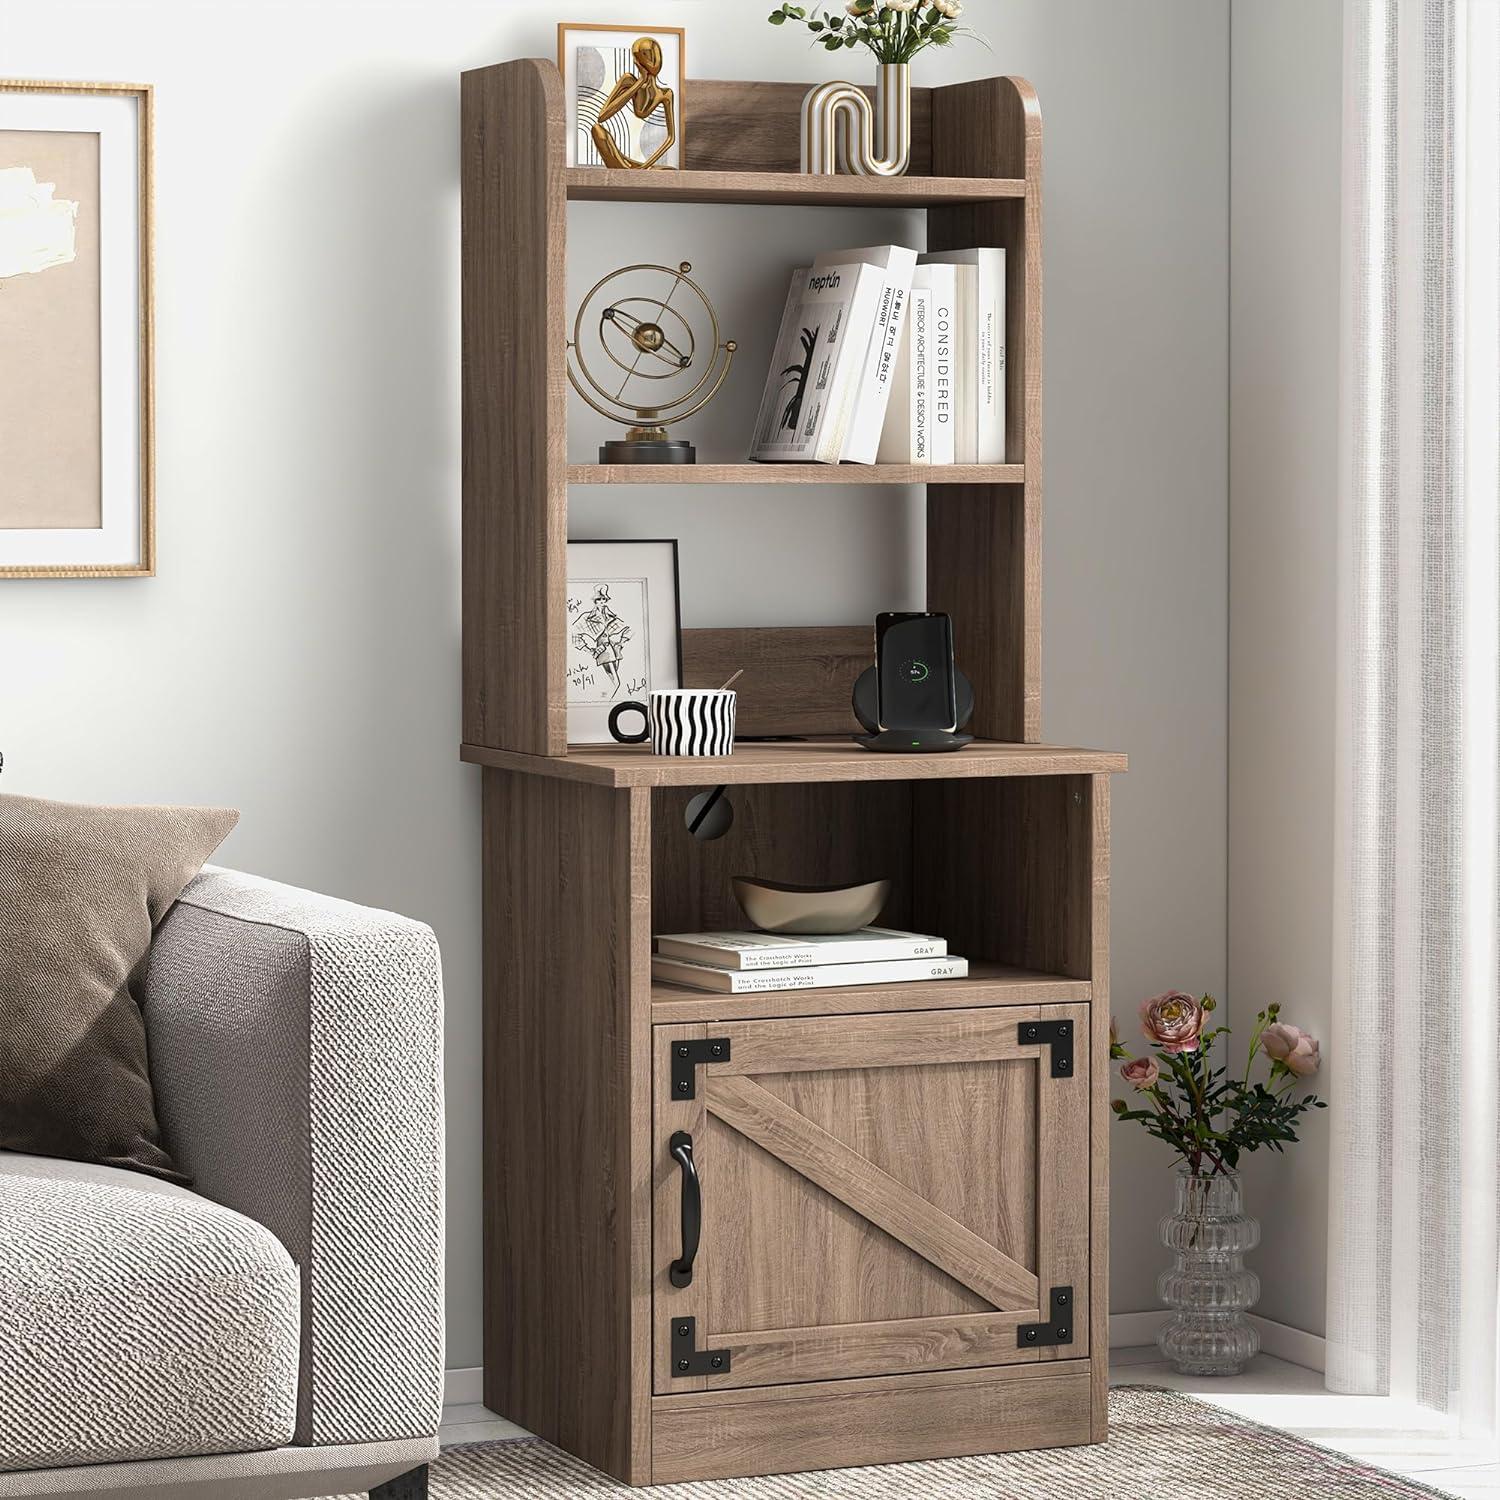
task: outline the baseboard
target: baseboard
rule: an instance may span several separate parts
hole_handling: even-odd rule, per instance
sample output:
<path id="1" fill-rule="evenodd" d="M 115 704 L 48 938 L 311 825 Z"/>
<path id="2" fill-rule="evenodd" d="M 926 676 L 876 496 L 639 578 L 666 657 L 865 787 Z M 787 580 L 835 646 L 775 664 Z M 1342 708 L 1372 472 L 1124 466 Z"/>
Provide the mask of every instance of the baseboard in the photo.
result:
<path id="1" fill-rule="evenodd" d="M 443 1406 L 483 1405 L 483 1367 L 451 1368 L 445 1372 Z"/>
<path id="2" fill-rule="evenodd" d="M 1251 1313 L 1248 1318 L 1260 1333 L 1263 1351 L 1276 1358 L 1319 1372 L 1325 1370 L 1325 1340 L 1321 1337 Z M 1115 1315 L 1110 1318 L 1110 1348 L 1138 1347 L 1152 1344 L 1168 1315 L 1164 1308 Z"/>

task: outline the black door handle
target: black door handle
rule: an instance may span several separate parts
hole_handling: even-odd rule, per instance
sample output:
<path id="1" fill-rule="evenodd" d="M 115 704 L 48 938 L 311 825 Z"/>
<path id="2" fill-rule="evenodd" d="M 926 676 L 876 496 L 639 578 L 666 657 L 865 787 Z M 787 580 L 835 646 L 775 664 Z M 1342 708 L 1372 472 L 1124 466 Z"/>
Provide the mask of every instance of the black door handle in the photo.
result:
<path id="1" fill-rule="evenodd" d="M 673 1287 L 686 1288 L 692 1282 L 693 1266 L 700 1245 L 702 1214 L 701 1187 L 694 1161 L 691 1135 L 679 1130 L 670 1137 L 669 1152 L 682 1170 L 681 1225 L 682 1252 L 680 1258 L 672 1263 L 669 1269 L 669 1278 Z"/>

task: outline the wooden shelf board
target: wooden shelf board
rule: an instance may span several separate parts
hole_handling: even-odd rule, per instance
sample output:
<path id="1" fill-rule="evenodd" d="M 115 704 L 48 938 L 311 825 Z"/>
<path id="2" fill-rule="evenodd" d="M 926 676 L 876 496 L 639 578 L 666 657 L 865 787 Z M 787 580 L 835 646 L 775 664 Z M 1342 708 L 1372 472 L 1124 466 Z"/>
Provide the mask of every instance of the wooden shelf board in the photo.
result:
<path id="1" fill-rule="evenodd" d="M 673 203 L 777 203 L 827 206 L 960 204 L 1025 197 L 1026 183 L 1021 179 L 950 176 L 908 176 L 883 178 L 786 172 L 658 169 L 644 171 L 587 167 L 565 168 L 566 197 L 576 201 L 620 201 Z"/>
<path id="2" fill-rule="evenodd" d="M 661 981 L 651 982 L 652 1024 L 687 1022 L 701 1020 L 740 1020 L 786 1016 L 961 1008 L 979 1006 L 1090 1002 L 1092 987 L 1089 981 L 971 959 L 969 975 L 962 979 L 812 989 L 800 988 L 737 994 L 709 993 Z"/>
<path id="3" fill-rule="evenodd" d="M 1022 484 L 1025 470 L 1021 464 L 967 465 L 731 463 L 687 464 L 569 464 L 567 473 L 570 484 L 731 484 L 772 485 L 776 484 L 953 485 Z"/>
<path id="4" fill-rule="evenodd" d="M 878 754 L 866 751 L 845 738 L 764 744 L 741 744 L 729 758 L 654 756 L 645 746 L 574 747 L 564 756 L 536 756 L 465 743 L 461 757 L 472 763 L 615 787 L 951 779 L 976 777 L 1113 774 L 1127 770 L 1127 757 L 1120 753 L 1028 743 L 977 741 L 955 753 Z"/>

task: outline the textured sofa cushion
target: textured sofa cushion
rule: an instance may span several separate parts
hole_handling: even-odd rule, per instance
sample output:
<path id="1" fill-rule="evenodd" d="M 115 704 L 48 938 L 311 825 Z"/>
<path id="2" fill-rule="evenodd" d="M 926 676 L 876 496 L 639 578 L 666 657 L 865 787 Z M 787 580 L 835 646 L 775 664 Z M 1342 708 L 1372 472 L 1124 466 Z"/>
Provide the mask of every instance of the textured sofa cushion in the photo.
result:
<path id="1" fill-rule="evenodd" d="M 0 1470 L 19 1470 L 275 1448 L 289 1441 L 295 1424 L 299 1353 L 299 1275 L 276 1236 L 249 1219 L 176 1186 L 134 1172 L 31 1156 L 0 1155 Z"/>
<path id="2" fill-rule="evenodd" d="M 150 945 L 153 927 L 238 820 L 233 811 L 197 808 L 83 806 L 0 794 L 0 1149 L 129 1167 L 178 1182 L 184 1181 L 163 1144 L 152 1097 L 144 1024 L 128 980 Z"/>
<path id="3" fill-rule="evenodd" d="M 302 1269 L 304 1367 L 296 1442 L 322 1445 L 435 1434 L 441 1409 L 443 1354 L 442 988 L 437 939 L 425 924 L 249 875 L 209 867 L 191 883 L 158 930 L 136 987 L 146 1016 L 161 1118 L 199 1192 L 252 1217 L 276 1232 Z"/>

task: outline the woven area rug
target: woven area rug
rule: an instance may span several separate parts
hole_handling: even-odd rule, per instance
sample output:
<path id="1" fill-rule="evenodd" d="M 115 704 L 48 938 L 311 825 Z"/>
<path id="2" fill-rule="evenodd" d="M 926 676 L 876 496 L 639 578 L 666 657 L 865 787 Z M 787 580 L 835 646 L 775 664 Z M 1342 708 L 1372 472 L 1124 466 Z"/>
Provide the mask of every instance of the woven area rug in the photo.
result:
<path id="1" fill-rule="evenodd" d="M 657 1500 L 802 1500 L 808 1496 L 837 1500 L 1101 1500 L 1384 1500 L 1440 1496 L 1445 1493 L 1356 1461 L 1279 1430 L 1253 1423 L 1188 1395 L 1147 1387 L 1120 1387 L 1110 1392 L 1111 1436 L 1105 1445 L 779 1476 L 660 1486 L 645 1492 Z M 527 1439 L 446 1449 L 433 1471 L 432 1500 L 598 1500 L 639 1494 L 539 1440 Z"/>

